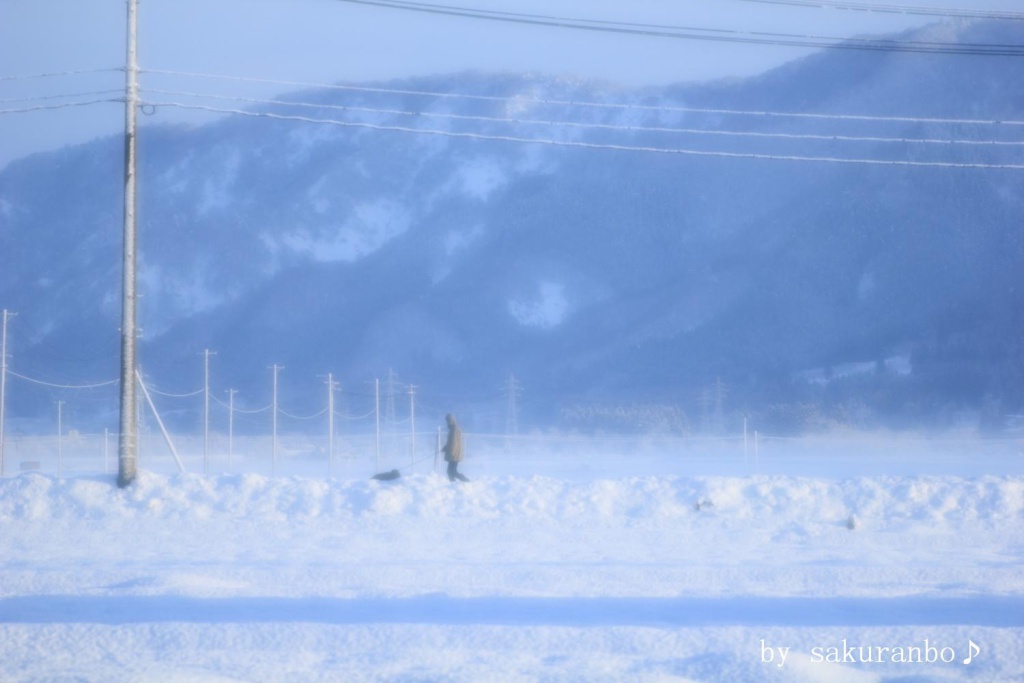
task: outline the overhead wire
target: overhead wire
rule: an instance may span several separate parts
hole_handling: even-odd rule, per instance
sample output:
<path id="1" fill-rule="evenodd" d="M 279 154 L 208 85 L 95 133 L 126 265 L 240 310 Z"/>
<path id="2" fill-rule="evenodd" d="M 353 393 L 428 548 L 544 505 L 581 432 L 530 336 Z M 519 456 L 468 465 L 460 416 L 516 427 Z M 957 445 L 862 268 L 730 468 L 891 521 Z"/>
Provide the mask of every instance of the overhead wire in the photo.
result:
<path id="1" fill-rule="evenodd" d="M 561 140 L 429 129 L 297 116 L 168 101 L 147 101 L 139 101 L 143 106 L 177 108 L 284 121 L 293 121 L 381 131 L 388 131 L 476 140 L 539 144 L 562 147 L 653 153 L 723 158 L 832 163 L 918 167 L 1005 170 L 1024 170 L 1024 164 L 1000 164 L 879 159 L 786 155 L 702 150 Z"/>
<path id="2" fill-rule="evenodd" d="M 58 77 L 89 74 L 93 74 L 115 72 L 124 72 L 124 67 L 115 67 L 111 68 L 103 68 L 83 70 L 72 70 L 57 72 L 18 75 L 0 76 L 0 82 L 12 81 L 29 80 Z"/>
<path id="3" fill-rule="evenodd" d="M 414 89 L 343 84 L 330 84 L 302 81 L 270 79 L 157 69 L 143 69 L 140 73 L 232 81 L 248 83 L 343 91 L 472 100 L 511 104 L 528 104 L 669 113 L 697 113 L 760 117 L 832 120 L 951 124 L 964 125 L 993 125 L 1024 126 L 1024 120 L 952 118 L 946 117 L 896 116 L 878 115 L 792 112 L 768 110 L 749 110 L 668 105 L 652 105 L 624 102 L 598 102 L 586 100 L 570 100 L 523 96 L 504 96 Z"/>
<path id="4" fill-rule="evenodd" d="M 654 133 L 797 140 L 912 144 L 999 146 L 1024 146 L 1024 141 L 976 139 L 895 137 L 747 131 L 659 126 L 627 125 L 593 122 L 535 119 L 446 113 L 421 110 L 384 109 L 372 107 L 307 102 L 277 99 L 273 100 L 235 96 L 213 95 L 199 93 L 146 88 L 141 90 L 142 94 L 151 93 L 163 95 L 281 107 L 296 107 L 308 109 L 319 109 L 393 116 L 432 118 L 447 120 L 555 127 L 564 127 L 637 133 Z"/>
<path id="5" fill-rule="evenodd" d="M 327 408 L 325 408 L 316 413 L 312 415 L 306 416 L 300 416 L 291 414 L 282 409 L 278 408 L 278 413 L 288 418 L 296 420 L 308 420 L 316 418 L 321 416 L 327 413 Z"/>
<path id="6" fill-rule="evenodd" d="M 119 383 L 119 379 L 101 382 L 78 385 L 74 385 L 53 383 L 37 379 L 20 374 L 7 367 L 6 373 L 12 376 L 31 383 L 52 388 L 81 390 L 99 388 L 115 385 Z"/>
<path id="7" fill-rule="evenodd" d="M 47 110 L 55 110 L 76 107 L 82 107 L 105 103 L 124 103 L 124 98 L 106 98 L 94 100 L 43 105 L 38 105 L 30 107 L 7 109 L 0 109 L 0 115 L 11 114 L 17 114 L 42 111 Z"/>
<path id="8" fill-rule="evenodd" d="M 831 9 L 877 13 L 926 16 L 944 18 L 964 18 L 1006 20 L 1024 20 L 1024 12 L 933 7 L 910 5 L 893 5 L 870 3 L 847 2 L 840 0 L 737 0 L 742 2 L 823 9 Z"/>
<path id="9" fill-rule="evenodd" d="M 202 394 L 204 391 L 203 387 L 195 391 L 184 393 L 170 393 L 159 390 L 148 384 L 147 387 L 152 393 L 171 398 L 187 398 L 196 396 Z"/>
<path id="10" fill-rule="evenodd" d="M 1001 56 L 1024 56 L 1024 45 L 1010 44 L 978 44 L 849 37 L 822 36 L 677 26 L 606 21 L 547 15 L 499 11 L 468 7 L 401 0 L 333 0 L 339 2 L 425 13 L 511 23 L 652 37 L 811 48 L 828 48 L 891 52 L 905 52 L 938 54 Z"/>
<path id="11" fill-rule="evenodd" d="M 0 104 L 8 104 L 47 101 L 57 99 L 64 99 L 84 97 L 89 97 L 102 95 L 121 94 L 125 91 L 122 89 L 110 89 L 106 90 L 77 93 L 44 95 L 38 96 L 8 99 L 0 99 Z"/>

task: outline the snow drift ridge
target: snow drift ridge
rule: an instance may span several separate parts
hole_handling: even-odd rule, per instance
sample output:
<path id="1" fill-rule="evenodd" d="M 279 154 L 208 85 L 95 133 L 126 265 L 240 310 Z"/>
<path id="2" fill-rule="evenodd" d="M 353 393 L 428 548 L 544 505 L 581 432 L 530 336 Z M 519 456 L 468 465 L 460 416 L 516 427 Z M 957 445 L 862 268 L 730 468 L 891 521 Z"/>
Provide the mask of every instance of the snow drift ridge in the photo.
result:
<path id="1" fill-rule="evenodd" d="M 875 526 L 917 522 L 969 522 L 998 525 L 1024 520 L 1024 477 L 882 476 L 836 480 L 787 476 L 722 477 L 643 477 L 575 482 L 542 477 L 490 477 L 456 487 L 436 476 L 416 475 L 395 482 L 324 480 L 297 477 L 273 478 L 252 474 L 210 476 L 142 473 L 134 487 L 119 491 L 111 478 L 99 476 L 64 479 L 36 473 L 0 481 L 0 522 L 84 519 L 112 522 L 134 519 L 167 520 L 243 519 L 251 523 L 312 523 L 361 517 L 460 518 L 484 519 L 510 516 L 551 518 L 614 517 L 635 519 L 680 518 L 680 523 L 697 523 L 706 515 L 735 520 L 795 518 L 809 523 L 846 524 L 852 519 Z"/>

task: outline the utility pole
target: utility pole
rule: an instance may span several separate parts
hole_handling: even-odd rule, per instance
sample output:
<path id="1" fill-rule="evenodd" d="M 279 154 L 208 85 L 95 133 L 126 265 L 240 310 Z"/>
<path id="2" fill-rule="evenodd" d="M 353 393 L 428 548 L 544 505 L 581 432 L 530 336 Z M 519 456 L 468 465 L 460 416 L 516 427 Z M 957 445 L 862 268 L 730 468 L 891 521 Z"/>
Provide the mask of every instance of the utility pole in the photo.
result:
<path id="1" fill-rule="evenodd" d="M 62 408 L 64 401 L 58 399 L 57 404 L 57 446 L 58 444 L 57 471 L 58 477 L 62 476 Z"/>
<path id="2" fill-rule="evenodd" d="M 711 424 L 712 420 L 711 413 L 711 409 L 714 399 L 712 393 L 706 388 L 701 390 L 699 399 L 701 410 L 701 433 L 705 435 L 711 431 Z"/>
<path id="3" fill-rule="evenodd" d="M 276 477 L 276 469 L 278 453 L 277 419 L 278 413 L 278 373 L 284 366 L 272 365 L 273 377 L 272 421 L 272 475 Z"/>
<path id="4" fill-rule="evenodd" d="M 412 467 L 415 463 L 415 392 L 417 387 L 414 385 L 409 385 L 408 392 L 410 399 L 410 466 Z"/>
<path id="5" fill-rule="evenodd" d="M 334 394 L 337 384 L 333 379 L 333 374 L 329 372 L 327 377 L 328 395 L 328 454 L 329 476 L 333 476 L 334 429 L 334 416 L 335 412 L 334 401 Z"/>
<path id="6" fill-rule="evenodd" d="M 6 387 L 7 365 L 7 326 L 9 318 L 15 315 L 4 308 L 2 315 L 2 341 L 0 341 L 0 477 L 4 477 L 4 438 Z"/>
<path id="7" fill-rule="evenodd" d="M 386 407 L 384 415 L 384 429 L 386 433 L 387 442 L 386 446 L 389 452 L 392 457 L 398 456 L 397 449 L 397 420 L 395 403 L 396 385 L 397 377 L 392 368 L 388 369 L 386 384 Z"/>
<path id="8" fill-rule="evenodd" d="M 118 486 L 123 488 L 131 484 L 136 478 L 138 446 L 137 406 L 135 392 L 136 340 L 136 137 L 138 99 L 137 18 L 138 0 L 128 0 L 127 21 L 126 88 L 125 109 L 126 120 L 125 141 L 125 165 L 122 310 L 121 332 L 120 419 Z"/>
<path id="9" fill-rule="evenodd" d="M 375 386 L 375 407 L 374 411 L 375 415 L 375 429 L 376 433 L 375 446 L 375 473 L 380 473 L 380 467 L 381 436 L 380 419 L 379 379 L 375 378 L 374 384 Z"/>
<path id="10" fill-rule="evenodd" d="M 727 390 L 720 378 L 716 378 L 714 394 L 714 410 L 712 426 L 715 434 L 723 434 L 725 427 L 724 402 Z"/>
<path id="11" fill-rule="evenodd" d="M 507 384 L 508 392 L 508 407 L 506 425 L 506 438 L 518 435 L 518 405 L 517 400 L 521 392 L 521 386 L 513 373 L 510 373 Z"/>
<path id="12" fill-rule="evenodd" d="M 230 471 L 233 454 L 233 426 L 234 404 L 234 397 L 237 392 L 235 389 L 229 389 L 229 426 L 228 459 L 228 470 Z"/>
<path id="13" fill-rule="evenodd" d="M 209 449 L 209 407 L 210 399 L 209 376 L 209 359 L 210 355 L 217 355 L 206 348 L 203 353 L 204 359 L 204 462 L 204 475 L 208 475 Z"/>

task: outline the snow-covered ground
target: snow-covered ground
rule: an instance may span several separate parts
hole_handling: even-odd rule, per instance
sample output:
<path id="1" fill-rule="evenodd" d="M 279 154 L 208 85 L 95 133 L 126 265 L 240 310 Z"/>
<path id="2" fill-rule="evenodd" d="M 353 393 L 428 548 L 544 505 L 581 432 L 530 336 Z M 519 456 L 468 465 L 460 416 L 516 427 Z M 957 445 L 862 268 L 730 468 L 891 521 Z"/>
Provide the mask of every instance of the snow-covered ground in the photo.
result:
<path id="1" fill-rule="evenodd" d="M 63 472 L 24 473 L 0 480 L 0 681 L 889 681 L 1024 681 L 1024 450 L 1021 443 L 928 444 L 881 440 L 766 442 L 744 455 L 739 445 L 690 444 L 685 450 L 615 442 L 583 452 L 572 443 L 541 448 L 483 448 L 479 441 L 463 468 L 474 480 L 457 486 L 431 473 L 429 460 L 409 467 L 393 482 L 364 477 L 377 463 L 339 462 L 331 479 L 321 463 L 285 454 L 272 477 L 264 454 L 239 459 L 226 474 L 180 474 L 168 458 L 149 457 L 135 485 L 120 491 L 110 476 L 65 462 Z M 202 460 L 193 454 L 184 464 L 200 472 Z"/>

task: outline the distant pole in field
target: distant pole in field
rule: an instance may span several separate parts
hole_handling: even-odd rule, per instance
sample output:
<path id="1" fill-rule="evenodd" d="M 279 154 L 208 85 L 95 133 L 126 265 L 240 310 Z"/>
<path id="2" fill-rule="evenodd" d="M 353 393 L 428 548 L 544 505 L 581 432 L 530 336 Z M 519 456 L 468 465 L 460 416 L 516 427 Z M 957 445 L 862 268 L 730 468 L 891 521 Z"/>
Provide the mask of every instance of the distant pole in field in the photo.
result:
<path id="1" fill-rule="evenodd" d="M 754 455 L 755 469 L 759 462 L 759 434 L 756 429 L 754 432 Z"/>
<path id="2" fill-rule="evenodd" d="M 385 423 L 390 435 L 394 433 L 397 420 L 395 406 L 395 388 L 397 377 L 393 370 L 389 367 L 386 383 L 386 398 Z"/>
<path id="3" fill-rule="evenodd" d="M 380 473 L 381 436 L 379 384 L 379 379 L 375 379 L 375 403 L 374 407 L 375 419 L 375 473 Z"/>
<path id="4" fill-rule="evenodd" d="M 4 309 L 2 313 L 2 340 L 0 340 L 0 477 L 4 476 L 5 467 L 4 452 L 5 418 L 6 385 L 7 367 L 7 327 L 9 318 L 16 314 Z"/>
<path id="5" fill-rule="evenodd" d="M 327 377 L 328 395 L 328 453 L 329 476 L 333 476 L 334 432 L 335 434 L 334 423 L 335 408 L 334 405 L 334 394 L 337 384 L 333 379 L 333 374 L 329 372 Z"/>
<path id="6" fill-rule="evenodd" d="M 714 389 L 714 405 L 712 421 L 712 430 L 717 435 L 724 433 L 725 427 L 724 400 L 728 392 L 726 387 L 720 378 L 716 378 Z"/>
<path id="7" fill-rule="evenodd" d="M 505 432 L 504 448 L 507 453 L 512 451 L 512 442 L 514 437 L 518 436 L 519 427 L 518 420 L 518 399 L 521 393 L 521 386 L 514 374 L 510 372 L 507 381 L 508 402 L 507 409 Z"/>
<path id="8" fill-rule="evenodd" d="M 415 464 L 415 391 L 417 387 L 413 385 L 409 385 L 408 392 L 410 399 L 410 468 Z"/>
<path id="9" fill-rule="evenodd" d="M 137 18 L 138 0 L 128 0 L 127 24 L 126 84 L 125 113 L 126 117 L 123 251 L 121 345 L 119 458 L 118 486 L 123 488 L 131 484 L 137 476 L 138 436 L 138 411 L 135 393 L 136 347 L 136 136 L 138 99 Z"/>
<path id="10" fill-rule="evenodd" d="M 278 372 L 284 366 L 272 365 L 273 377 L 272 421 L 272 475 L 276 477 L 276 470 L 278 454 L 278 437 L 277 428 L 278 406 Z"/>
<path id="11" fill-rule="evenodd" d="M 229 421 L 228 462 L 228 469 L 230 472 L 233 455 L 233 435 L 234 397 L 237 392 L 235 389 L 229 389 Z"/>
<path id="12" fill-rule="evenodd" d="M 745 416 L 743 420 L 743 444 L 744 462 L 746 463 L 748 455 L 748 418 Z"/>
<path id="13" fill-rule="evenodd" d="M 513 436 L 517 436 L 519 428 L 518 421 L 518 399 L 521 393 L 521 385 L 513 373 L 510 373 L 507 383 L 508 397 L 508 401 L 506 425 L 506 438 Z"/>
<path id="14" fill-rule="evenodd" d="M 58 477 L 62 475 L 62 408 L 64 401 L 58 399 L 57 404 L 57 443 L 58 447 L 57 452 L 57 471 Z"/>
<path id="15" fill-rule="evenodd" d="M 441 428 L 437 427 L 436 447 L 434 461 L 434 473 L 437 474 L 439 468 L 440 456 L 442 445 Z"/>
<path id="16" fill-rule="evenodd" d="M 204 359 L 204 457 L 204 475 L 208 474 L 209 452 L 209 407 L 210 399 L 209 366 L 209 359 L 210 355 L 217 355 L 206 348 L 203 353 Z"/>

